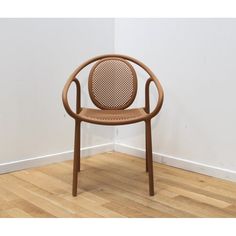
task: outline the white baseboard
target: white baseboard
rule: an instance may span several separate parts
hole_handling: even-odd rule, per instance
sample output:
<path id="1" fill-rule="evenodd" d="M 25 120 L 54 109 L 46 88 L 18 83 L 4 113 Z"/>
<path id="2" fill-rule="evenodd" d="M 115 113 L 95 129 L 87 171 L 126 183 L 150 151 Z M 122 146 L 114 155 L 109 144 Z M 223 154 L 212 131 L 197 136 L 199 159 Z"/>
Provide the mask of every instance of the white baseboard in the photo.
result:
<path id="1" fill-rule="evenodd" d="M 63 152 L 57 153 L 41 156 L 28 158 L 23 160 L 9 162 L 0 164 L 0 174 L 11 172 L 15 171 L 29 168 L 36 167 L 52 163 L 54 163 L 62 161 L 71 160 L 73 157 L 73 152 L 74 151 L 70 150 L 69 151 L 65 151 Z M 115 150 L 114 149 L 114 144 L 112 143 L 106 143 L 108 144 L 103 144 L 94 146 L 81 148 L 81 158 L 88 157 L 96 154 L 111 151 Z"/>
<path id="2" fill-rule="evenodd" d="M 209 165 L 202 163 L 196 162 L 181 158 L 160 153 L 153 152 L 153 160 L 157 162 L 180 168 L 191 171 L 215 177 L 233 181 L 236 181 L 236 171 L 231 170 Z M 0 174 L 6 173 L 29 168 L 41 166 L 52 163 L 60 162 L 61 161 L 72 160 L 73 156 L 73 150 L 57 153 L 41 156 L 29 158 L 22 160 L 5 163 L 0 164 Z M 108 143 L 105 144 L 87 147 L 81 149 L 81 157 L 83 158 L 91 156 L 96 154 L 110 151 L 114 151 L 121 152 L 135 156 L 141 158 L 145 158 L 145 149 L 140 149 L 135 147 L 120 143 Z"/>
<path id="3" fill-rule="evenodd" d="M 183 169 L 215 177 L 233 181 L 236 181 L 236 171 L 231 170 L 209 165 L 202 163 L 196 162 L 181 158 L 164 154 L 160 153 L 153 152 L 153 160 L 157 162 L 165 164 Z M 114 151 L 125 153 L 136 156 L 142 158 L 146 157 L 145 156 L 145 151 L 144 149 L 140 149 L 135 147 L 120 143 L 115 143 L 114 147 Z"/>

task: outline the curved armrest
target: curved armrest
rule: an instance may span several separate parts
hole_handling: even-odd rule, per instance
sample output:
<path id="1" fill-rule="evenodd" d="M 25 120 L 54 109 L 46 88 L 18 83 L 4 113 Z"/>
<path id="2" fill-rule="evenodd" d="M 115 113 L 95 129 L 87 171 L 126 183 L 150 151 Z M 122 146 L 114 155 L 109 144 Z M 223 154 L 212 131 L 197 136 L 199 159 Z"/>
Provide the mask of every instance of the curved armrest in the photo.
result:
<path id="1" fill-rule="evenodd" d="M 71 75 L 67 81 L 64 87 L 62 94 L 62 99 L 65 109 L 69 115 L 75 119 L 79 119 L 81 118 L 78 113 L 79 113 L 81 109 L 80 104 L 80 84 L 78 80 L 76 79 L 76 75 L 84 68 L 91 63 L 101 58 L 106 57 L 106 55 L 102 55 L 104 56 L 98 56 L 93 58 L 86 61 L 78 67 L 75 70 Z M 76 113 L 71 109 L 69 105 L 67 95 L 68 97 L 68 91 L 72 82 L 74 82 L 76 83 L 77 91 L 77 100 L 76 109 Z"/>
<path id="2" fill-rule="evenodd" d="M 80 118 L 79 113 L 81 109 L 81 105 L 80 101 L 81 101 L 80 97 L 81 97 L 80 89 L 80 85 L 79 81 L 75 78 L 70 78 L 65 85 L 63 90 L 62 97 L 63 104 L 65 108 L 65 109 L 69 115 L 75 119 L 79 119 Z M 72 110 L 69 104 L 68 99 L 68 91 L 73 81 L 76 85 L 76 113 Z"/>
<path id="3" fill-rule="evenodd" d="M 164 92 L 162 87 L 160 83 L 156 77 L 151 77 L 146 81 L 145 90 L 145 110 L 147 114 L 148 112 L 148 118 L 150 119 L 154 117 L 154 116 L 158 114 L 162 106 L 164 98 Z M 151 81 L 152 83 L 153 81 L 157 89 L 159 97 L 158 100 L 157 104 L 153 111 L 150 114 L 150 105 L 149 90 Z"/>

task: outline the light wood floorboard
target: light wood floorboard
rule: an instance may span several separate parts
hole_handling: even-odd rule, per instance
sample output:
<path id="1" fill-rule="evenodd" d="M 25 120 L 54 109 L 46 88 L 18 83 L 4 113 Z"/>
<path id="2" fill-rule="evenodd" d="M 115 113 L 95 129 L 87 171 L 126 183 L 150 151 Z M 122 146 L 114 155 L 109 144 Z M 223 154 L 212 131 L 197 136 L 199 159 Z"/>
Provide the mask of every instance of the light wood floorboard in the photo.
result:
<path id="1" fill-rule="evenodd" d="M 0 217 L 45 217 L 49 218 L 58 217 L 100 217 L 192 217 L 236 217 L 236 183 L 215 178 L 156 163 L 154 162 L 155 196 L 151 197 L 148 194 L 148 175 L 145 171 L 145 160 L 134 157 L 126 154 L 110 152 L 97 155 L 87 159 L 82 159 L 82 169 L 79 175 L 78 197 L 72 197 L 71 193 L 72 183 L 72 161 L 68 161 L 31 169 L 0 175 Z"/>

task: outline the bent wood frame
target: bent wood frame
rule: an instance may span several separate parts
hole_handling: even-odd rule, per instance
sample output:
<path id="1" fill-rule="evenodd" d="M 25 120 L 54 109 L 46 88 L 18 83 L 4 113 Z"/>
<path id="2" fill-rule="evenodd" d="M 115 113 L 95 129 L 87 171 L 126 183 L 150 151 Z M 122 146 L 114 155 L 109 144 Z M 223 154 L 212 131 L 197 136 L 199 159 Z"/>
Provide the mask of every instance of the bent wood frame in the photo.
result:
<path id="1" fill-rule="evenodd" d="M 78 67 L 71 75 L 65 85 L 63 90 L 62 97 L 63 104 L 67 112 L 75 121 L 75 128 L 74 151 L 73 178 L 73 186 L 72 193 L 75 197 L 77 194 L 78 173 L 80 170 L 80 133 L 81 121 L 86 122 L 103 125 L 122 125 L 140 122 L 143 121 L 145 122 L 146 137 L 146 170 L 149 175 L 149 192 L 150 196 L 154 196 L 153 170 L 152 149 L 151 124 L 151 119 L 158 114 L 162 106 L 164 97 L 164 93 L 162 87 L 160 83 L 154 74 L 146 65 L 134 58 L 125 55 L 115 54 L 108 54 L 95 57 L 88 60 Z M 146 82 L 145 87 L 145 105 L 144 109 L 147 115 L 143 117 L 134 119 L 130 122 L 129 120 L 117 121 L 116 123 L 109 121 L 104 121 L 100 122 L 99 120 L 91 122 L 91 120 L 85 118 L 80 116 L 80 111 L 82 110 L 80 101 L 81 97 L 80 92 L 80 85 L 79 81 L 76 77 L 82 69 L 92 63 L 107 58 L 114 58 L 126 60 L 132 62 L 137 65 L 147 72 L 150 77 Z M 153 82 L 158 92 L 158 101 L 154 109 L 150 113 L 150 106 L 149 91 L 151 82 Z M 68 100 L 68 92 L 70 87 L 73 82 L 76 84 L 76 112 L 73 111 L 70 106 Z"/>

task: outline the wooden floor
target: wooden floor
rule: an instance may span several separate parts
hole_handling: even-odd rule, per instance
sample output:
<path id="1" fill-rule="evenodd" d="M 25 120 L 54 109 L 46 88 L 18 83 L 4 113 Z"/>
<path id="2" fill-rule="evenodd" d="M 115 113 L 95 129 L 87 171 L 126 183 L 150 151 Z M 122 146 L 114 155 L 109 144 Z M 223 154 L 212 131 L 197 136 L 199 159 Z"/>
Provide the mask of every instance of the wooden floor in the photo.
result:
<path id="1" fill-rule="evenodd" d="M 154 169 L 155 177 L 155 197 L 149 197 L 148 192 L 148 176 L 145 171 L 145 160 L 136 158 L 120 153 L 105 153 L 86 159 L 82 159 L 82 170 L 79 175 L 79 194 L 76 198 L 71 196 L 72 162 L 68 161 L 38 168 L 21 171 L 8 174 L 0 175 L 0 217 L 236 217 L 236 183 L 222 180 L 155 163 Z"/>

